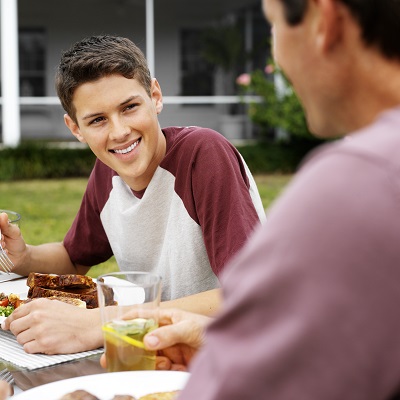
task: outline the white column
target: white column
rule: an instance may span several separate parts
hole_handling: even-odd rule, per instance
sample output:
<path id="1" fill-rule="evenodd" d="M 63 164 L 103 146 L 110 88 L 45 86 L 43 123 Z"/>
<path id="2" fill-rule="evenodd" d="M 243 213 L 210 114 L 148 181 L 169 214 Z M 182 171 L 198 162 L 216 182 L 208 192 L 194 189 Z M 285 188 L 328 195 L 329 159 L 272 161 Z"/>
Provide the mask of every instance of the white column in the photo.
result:
<path id="1" fill-rule="evenodd" d="M 20 143 L 20 117 L 19 94 L 19 73 L 18 50 L 18 5 L 17 0 L 1 0 L 1 76 L 2 98 L 2 130 L 3 144 L 7 146 L 14 147 Z"/>
<path id="2" fill-rule="evenodd" d="M 149 69 L 152 77 L 156 76 L 155 75 L 155 70 L 154 37 L 154 0 L 146 0 L 146 56 L 148 64 Z"/>

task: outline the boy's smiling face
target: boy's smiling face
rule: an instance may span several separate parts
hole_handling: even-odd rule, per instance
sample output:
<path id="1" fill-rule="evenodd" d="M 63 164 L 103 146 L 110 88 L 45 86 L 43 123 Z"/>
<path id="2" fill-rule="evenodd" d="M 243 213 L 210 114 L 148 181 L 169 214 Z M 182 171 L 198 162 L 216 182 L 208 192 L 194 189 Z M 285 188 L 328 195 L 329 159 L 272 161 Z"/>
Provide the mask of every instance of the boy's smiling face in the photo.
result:
<path id="1" fill-rule="evenodd" d="M 120 75 L 110 75 L 95 81 L 84 83 L 75 90 L 73 97 L 73 104 L 76 111 L 76 124 L 69 116 L 65 114 L 65 123 L 77 139 L 83 143 L 87 143 L 96 156 L 105 164 L 117 172 L 124 181 L 134 190 L 142 190 L 148 185 L 157 167 L 165 155 L 166 145 L 165 138 L 159 125 L 158 116 L 162 109 L 162 97 L 161 90 L 157 81 L 153 78 L 150 98 L 145 89 L 134 79 L 128 79 Z"/>

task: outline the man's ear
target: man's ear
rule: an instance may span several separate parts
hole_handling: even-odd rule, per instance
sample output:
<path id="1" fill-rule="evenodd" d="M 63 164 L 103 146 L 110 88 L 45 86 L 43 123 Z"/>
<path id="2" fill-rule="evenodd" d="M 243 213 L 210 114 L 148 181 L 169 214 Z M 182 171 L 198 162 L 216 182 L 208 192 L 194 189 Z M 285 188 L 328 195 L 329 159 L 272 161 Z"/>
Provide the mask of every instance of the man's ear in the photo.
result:
<path id="1" fill-rule="evenodd" d="M 161 88 L 158 82 L 155 78 L 152 79 L 151 90 L 151 97 L 153 102 L 154 102 L 157 113 L 158 114 L 160 114 L 163 108 L 163 100 Z"/>
<path id="2" fill-rule="evenodd" d="M 342 3 L 341 1 L 333 0 L 313 0 L 312 2 L 317 7 L 318 19 L 317 44 L 320 49 L 324 52 L 330 51 L 341 41 L 343 33 L 343 28 L 344 18 Z"/>
<path id="3" fill-rule="evenodd" d="M 64 117 L 64 121 L 66 125 L 74 136 L 81 142 L 84 143 L 86 143 L 86 141 L 81 134 L 80 131 L 79 127 L 72 119 L 68 114 L 65 114 Z"/>

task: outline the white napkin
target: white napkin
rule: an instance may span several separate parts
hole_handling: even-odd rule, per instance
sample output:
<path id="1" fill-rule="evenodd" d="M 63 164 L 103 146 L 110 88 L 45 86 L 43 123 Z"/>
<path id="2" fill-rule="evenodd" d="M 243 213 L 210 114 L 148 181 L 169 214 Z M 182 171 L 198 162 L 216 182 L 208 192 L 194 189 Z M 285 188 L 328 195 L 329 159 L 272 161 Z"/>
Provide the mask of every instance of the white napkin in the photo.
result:
<path id="1" fill-rule="evenodd" d="M 101 348 L 95 350 L 71 354 L 59 355 L 29 354 L 24 351 L 22 346 L 17 342 L 15 337 L 11 332 L 0 330 L 0 358 L 13 364 L 20 367 L 27 368 L 28 370 L 32 370 L 58 364 L 77 359 L 101 353 L 105 350 Z"/>

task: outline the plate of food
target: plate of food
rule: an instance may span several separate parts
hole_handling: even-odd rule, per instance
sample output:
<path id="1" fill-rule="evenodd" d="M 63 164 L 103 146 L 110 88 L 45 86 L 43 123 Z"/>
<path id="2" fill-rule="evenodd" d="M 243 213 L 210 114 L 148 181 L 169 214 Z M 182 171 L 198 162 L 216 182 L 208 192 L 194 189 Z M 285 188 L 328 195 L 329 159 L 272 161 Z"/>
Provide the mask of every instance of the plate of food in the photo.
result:
<path id="1" fill-rule="evenodd" d="M 0 295 L 0 328 L 5 319 L 18 307 L 23 304 L 38 298 L 46 298 L 52 300 L 58 300 L 76 306 L 86 308 L 98 308 L 97 284 L 95 279 L 88 276 L 73 274 L 58 275 L 54 274 L 30 273 L 27 279 L 21 279 L 2 283 Z M 112 290 L 108 290 L 105 294 L 106 305 L 110 305 L 115 303 L 113 296 Z"/>
<path id="2" fill-rule="evenodd" d="M 10 282 L 7 282 L 1 287 L 3 296 L 8 296 L 12 293 L 19 295 L 22 304 L 39 298 L 43 298 L 62 301 L 69 304 L 85 308 L 98 308 L 97 284 L 96 280 L 86 275 L 68 274 L 61 275 L 53 274 L 30 273 L 27 279 Z M 106 305 L 110 305 L 115 304 L 112 289 L 104 290 Z"/>
<path id="3" fill-rule="evenodd" d="M 132 400 L 173 400 L 184 387 L 190 375 L 188 372 L 174 371 L 129 371 L 125 372 L 115 372 L 84 376 L 58 381 L 36 387 L 23 392 L 13 397 L 13 400 L 30 400 L 34 399 L 49 400 L 76 400 L 80 399 L 95 400 L 113 400 L 117 399 Z M 81 397 L 84 395 L 88 397 Z"/>
<path id="4" fill-rule="evenodd" d="M 0 292 L 0 328 L 5 319 L 18 307 L 22 304 L 24 300 L 21 299 L 26 297 L 24 293 L 13 293 L 5 294 L 4 292 Z"/>
<path id="5" fill-rule="evenodd" d="M 58 300 L 76 306 L 84 308 L 98 308 L 97 284 L 96 280 L 84 275 L 70 274 L 59 275 L 55 274 L 30 273 L 27 279 L 23 279 L 2 283 L 0 295 L 0 329 L 2 323 L 16 308 L 23 304 L 39 298 L 45 298 L 51 300 Z M 106 305 L 110 305 L 115 304 L 115 302 L 112 290 L 104 290 Z"/>

